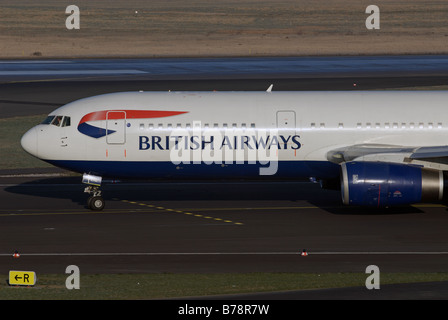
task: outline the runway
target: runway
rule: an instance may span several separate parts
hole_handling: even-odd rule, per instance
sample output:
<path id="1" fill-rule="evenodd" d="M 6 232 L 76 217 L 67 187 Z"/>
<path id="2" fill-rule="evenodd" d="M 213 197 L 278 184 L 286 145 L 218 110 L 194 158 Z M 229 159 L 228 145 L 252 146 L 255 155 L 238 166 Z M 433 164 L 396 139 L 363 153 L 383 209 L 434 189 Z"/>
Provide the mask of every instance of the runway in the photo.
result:
<path id="1" fill-rule="evenodd" d="M 177 79 L 189 80 L 194 79 L 211 79 L 215 77 L 235 79 L 248 77 L 252 79 L 280 78 L 316 77 L 320 78 L 333 75 L 344 76 L 356 75 L 361 76 L 370 76 L 381 73 L 395 76 L 412 75 L 445 75 L 448 70 L 448 55 L 426 55 L 410 56 L 363 56 L 309 57 L 229 58 L 212 58 L 128 59 L 55 59 L 21 60 L 8 60 L 0 61 L 0 80 L 8 81 L 38 80 L 43 78 L 57 80 L 62 78 L 83 79 L 90 77 L 116 79 L 129 78 L 152 79 L 156 80 Z"/>
<path id="2" fill-rule="evenodd" d="M 448 56 L 401 56 L 383 57 L 337 57 L 259 58 L 207 59 L 161 59 L 131 60 L 125 59 L 107 60 L 0 60 L 0 116 L 4 118 L 24 115 L 47 114 L 60 106 L 75 100 L 104 93 L 141 90 L 148 91 L 213 91 L 264 91 L 273 83 L 273 91 L 338 90 L 371 90 L 442 86 L 448 84 Z"/>
<path id="3" fill-rule="evenodd" d="M 445 272 L 448 261 L 447 207 L 440 203 L 384 210 L 377 210 L 341 206 L 340 192 L 323 190 L 317 185 L 306 181 L 268 182 L 244 181 L 164 181 L 109 183 L 103 188 L 107 209 L 97 214 L 86 209 L 86 199 L 80 177 L 60 176 L 60 170 L 0 170 L 0 273 L 5 274 L 10 270 L 32 269 L 38 273 L 63 273 L 67 265 L 76 264 L 83 273 L 152 273 L 175 272 L 179 273 L 260 272 L 351 272 L 364 273 L 368 265 L 377 265 L 382 272 Z M 413 75 L 390 75 L 391 70 L 370 70 L 368 74 L 349 72 L 341 74 L 334 70 L 324 70 L 325 77 L 315 74 L 273 73 L 267 78 L 265 73 L 251 76 L 250 72 L 239 75 L 224 73 L 202 74 L 193 80 L 184 80 L 189 74 L 165 74 L 158 80 L 139 73 L 134 75 L 82 75 L 73 80 L 71 74 L 32 77 L 2 78 L 0 105 L 1 117 L 10 117 L 48 113 L 63 104 L 82 97 L 108 92 L 136 90 L 265 90 L 273 82 L 275 90 L 360 90 L 447 85 L 448 73 L 439 66 L 437 73 L 432 69 L 413 71 Z M 11 257 L 15 249 L 22 255 L 18 260 Z M 304 249 L 309 253 L 305 258 L 300 254 Z M 132 70 L 128 64 L 123 70 Z"/>
<path id="4" fill-rule="evenodd" d="M 30 264 L 40 273 L 59 273 L 69 264 L 76 264 L 86 273 L 173 272 L 363 272 L 369 264 L 380 265 L 383 272 L 444 272 L 448 261 L 447 236 L 445 225 L 447 207 L 443 205 L 419 205 L 385 211 L 341 207 L 338 192 L 320 190 L 319 185 L 301 182 L 163 182 L 110 184 L 103 187 L 107 206 L 104 212 L 97 213 L 87 210 L 79 178 L 53 178 L 41 179 L 26 178 L 19 183 L 15 178 L 1 178 L 0 245 L 0 271 L 6 272 L 11 266 L 24 267 Z M 12 259 L 12 253 L 16 250 L 20 252 L 21 259 Z M 303 249 L 307 249 L 308 257 L 300 256 Z"/>

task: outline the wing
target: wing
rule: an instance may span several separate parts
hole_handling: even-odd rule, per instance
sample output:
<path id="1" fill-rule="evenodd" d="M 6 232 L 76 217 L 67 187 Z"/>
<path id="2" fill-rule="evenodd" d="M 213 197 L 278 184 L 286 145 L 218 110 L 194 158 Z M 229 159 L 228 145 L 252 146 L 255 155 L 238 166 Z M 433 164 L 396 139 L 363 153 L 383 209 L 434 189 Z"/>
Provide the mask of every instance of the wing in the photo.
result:
<path id="1" fill-rule="evenodd" d="M 399 163 L 410 163 L 419 164 L 425 167 L 431 167 L 439 169 L 448 169 L 448 146 L 434 146 L 416 147 L 389 145 L 373 144 L 360 144 L 336 149 L 332 150 L 327 153 L 327 158 L 330 162 L 337 163 L 341 163 L 351 161 L 375 161 Z"/>

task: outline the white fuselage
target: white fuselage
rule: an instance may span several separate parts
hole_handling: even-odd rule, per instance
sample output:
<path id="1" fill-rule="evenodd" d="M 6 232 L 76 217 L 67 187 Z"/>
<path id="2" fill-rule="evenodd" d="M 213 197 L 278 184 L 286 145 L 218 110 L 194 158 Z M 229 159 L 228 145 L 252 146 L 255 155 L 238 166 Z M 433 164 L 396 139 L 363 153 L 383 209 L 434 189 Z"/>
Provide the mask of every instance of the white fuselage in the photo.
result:
<path id="1" fill-rule="evenodd" d="M 31 129 L 22 139 L 23 148 L 38 158 L 71 170 L 92 173 L 104 176 L 146 178 L 167 176 L 210 177 L 252 177 L 260 174 L 260 168 L 272 168 L 261 175 L 277 176 L 283 178 L 300 178 L 312 176 L 324 179 L 338 178 L 340 165 L 330 157 L 332 151 L 359 145 L 368 146 L 386 146 L 409 148 L 437 146 L 446 146 L 448 139 L 448 93 L 440 91 L 381 91 L 317 92 L 128 92 L 102 95 L 75 101 L 55 110 L 50 116 L 66 117 L 69 123 L 65 125 L 41 124 Z M 387 154 L 388 161 L 403 162 L 404 156 Z M 376 153 L 371 160 L 382 159 Z M 369 160 L 369 154 L 363 158 Z"/>

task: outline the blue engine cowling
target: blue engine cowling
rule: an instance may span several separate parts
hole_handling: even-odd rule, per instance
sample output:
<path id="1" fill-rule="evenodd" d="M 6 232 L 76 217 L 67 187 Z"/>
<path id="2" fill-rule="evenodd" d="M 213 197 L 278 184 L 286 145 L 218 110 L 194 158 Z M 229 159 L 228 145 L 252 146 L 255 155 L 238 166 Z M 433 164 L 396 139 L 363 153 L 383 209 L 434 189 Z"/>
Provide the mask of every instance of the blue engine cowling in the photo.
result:
<path id="1" fill-rule="evenodd" d="M 343 203 L 349 205 L 384 207 L 410 204 L 414 203 L 438 201 L 443 198 L 444 180 L 444 172 L 412 165 L 377 162 L 353 162 L 341 163 L 341 190 Z"/>

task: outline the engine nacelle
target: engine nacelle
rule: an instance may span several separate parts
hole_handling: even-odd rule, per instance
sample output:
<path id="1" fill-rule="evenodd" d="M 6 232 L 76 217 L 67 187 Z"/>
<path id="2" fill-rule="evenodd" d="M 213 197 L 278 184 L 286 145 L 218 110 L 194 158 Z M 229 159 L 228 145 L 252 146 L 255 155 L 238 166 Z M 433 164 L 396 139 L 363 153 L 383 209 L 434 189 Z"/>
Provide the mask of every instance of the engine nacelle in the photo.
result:
<path id="1" fill-rule="evenodd" d="M 363 206 L 384 207 L 410 204 L 414 203 L 438 201 L 443 199 L 444 191 L 444 173 L 441 171 L 419 167 L 412 165 L 390 163 L 374 162 L 354 162 L 341 163 L 341 191 L 343 203 L 347 205 L 356 205 Z"/>

